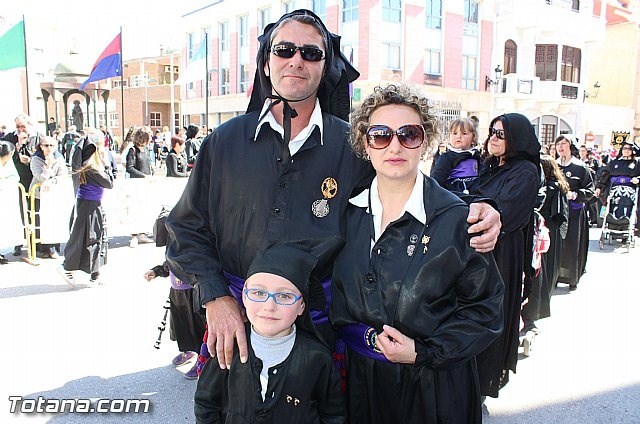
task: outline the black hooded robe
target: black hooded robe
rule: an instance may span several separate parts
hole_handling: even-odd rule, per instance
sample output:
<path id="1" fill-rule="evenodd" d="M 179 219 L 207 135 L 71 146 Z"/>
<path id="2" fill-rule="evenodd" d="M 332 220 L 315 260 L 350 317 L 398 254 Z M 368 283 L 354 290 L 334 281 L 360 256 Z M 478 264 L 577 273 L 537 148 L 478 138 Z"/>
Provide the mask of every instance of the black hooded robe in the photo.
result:
<path id="1" fill-rule="evenodd" d="M 589 240 L 589 227 L 586 210 L 587 204 L 594 194 L 594 186 L 590 171 L 582 161 L 573 157 L 567 165 L 563 166 L 558 158 L 558 167 L 563 172 L 572 192 L 577 192 L 577 199 L 569 201 L 569 218 L 567 234 L 563 244 L 559 269 L 558 282 L 568 284 L 572 287 L 576 287 L 586 268 Z"/>
<path id="2" fill-rule="evenodd" d="M 502 233 L 493 252 L 505 285 L 503 306 L 504 312 L 504 331 L 490 346 L 477 356 L 478 370 L 482 396 L 498 397 L 499 389 L 508 383 L 510 370 L 515 372 L 518 357 L 520 317 L 525 268 L 530 268 L 531 252 L 527 252 L 527 246 L 532 246 L 525 238 L 532 223 L 532 214 L 537 198 L 540 178 L 539 157 L 540 145 L 527 118 L 519 114 L 506 114 L 503 123 L 508 139 L 514 142 L 519 155 L 510 159 L 502 166 L 490 165 L 484 168 L 474 186 L 472 193 L 492 198 L 501 210 Z"/>
<path id="3" fill-rule="evenodd" d="M 106 222 L 104 213 L 102 209 L 100 200 L 94 200 L 84 199 L 76 195 L 76 203 L 71 222 L 71 230 L 69 238 L 64 250 L 64 270 L 69 271 L 80 270 L 89 274 L 99 272 L 100 267 L 107 263 L 107 256 L 108 240 L 106 230 Z M 86 180 L 85 184 L 108 189 L 113 188 L 113 177 L 111 173 L 106 171 L 87 170 L 86 175 Z M 96 146 L 86 138 L 79 147 L 83 150 L 74 158 L 77 162 L 81 161 L 82 165 L 86 163 L 96 150 Z M 79 181 L 79 174 L 75 173 L 74 178 L 74 185 L 82 186 Z"/>
<path id="4" fill-rule="evenodd" d="M 423 198 L 427 221 L 425 225 L 408 213 L 388 225 L 372 249 L 370 228 L 372 217 L 367 208 L 350 205 L 347 213 L 346 244 L 334 264 L 331 313 L 332 322 L 336 328 L 355 323 L 364 323 L 381 332 L 383 324 L 389 324 L 416 341 L 416 364 L 396 364 L 365 357 L 348 347 L 347 354 L 347 383 L 349 424 L 389 424 L 478 423 L 482 422 L 480 394 L 474 355 L 483 350 L 500 333 L 502 325 L 501 308 L 503 285 L 497 268 L 490 254 L 479 254 L 469 246 L 466 219 L 469 209 L 455 195 L 440 187 L 435 180 L 419 173 L 417 178 L 424 178 Z"/>

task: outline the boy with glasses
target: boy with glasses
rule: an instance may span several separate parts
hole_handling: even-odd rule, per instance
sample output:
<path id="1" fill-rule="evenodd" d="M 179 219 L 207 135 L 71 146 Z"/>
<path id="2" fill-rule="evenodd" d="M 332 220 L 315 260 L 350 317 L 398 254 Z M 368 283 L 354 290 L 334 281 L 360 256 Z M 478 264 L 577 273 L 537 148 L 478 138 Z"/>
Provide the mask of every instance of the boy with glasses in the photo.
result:
<path id="1" fill-rule="evenodd" d="M 319 259 L 309 252 L 307 242 L 294 243 L 277 243 L 258 254 L 252 263 L 241 291 L 241 297 L 249 323 L 244 326 L 248 343 L 249 361 L 242 363 L 236 350 L 231 366 L 220 369 L 217 356 L 205 364 L 195 394 L 196 423 L 241 422 L 308 423 L 345 423 L 346 412 L 337 371 L 333 366 L 331 352 L 315 333 L 309 310 L 326 302 L 320 283 L 313 279 L 312 273 Z"/>

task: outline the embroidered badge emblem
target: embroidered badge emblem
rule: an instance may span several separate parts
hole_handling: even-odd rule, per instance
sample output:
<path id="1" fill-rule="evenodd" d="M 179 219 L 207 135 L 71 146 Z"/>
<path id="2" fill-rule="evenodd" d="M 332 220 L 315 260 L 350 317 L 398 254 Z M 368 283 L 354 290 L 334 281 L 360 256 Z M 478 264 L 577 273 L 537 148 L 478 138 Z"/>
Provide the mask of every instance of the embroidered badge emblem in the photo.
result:
<path id="1" fill-rule="evenodd" d="M 408 245 L 407 248 L 407 255 L 411 257 L 412 256 L 413 256 L 415 249 L 415 245 Z"/>
<path id="2" fill-rule="evenodd" d="M 410 237 L 410 242 L 414 244 L 417 243 L 418 239 L 418 235 L 416 234 L 412 234 Z"/>
<path id="3" fill-rule="evenodd" d="M 313 202 L 312 207 L 312 212 L 316 217 L 321 218 L 325 217 L 329 214 L 330 210 L 328 200 L 336 196 L 338 188 L 337 182 L 333 177 L 328 177 L 323 180 L 321 187 L 321 191 L 323 195 L 323 199 L 320 199 Z"/>
<path id="4" fill-rule="evenodd" d="M 377 333 L 374 328 L 370 327 L 365 331 L 364 336 L 364 340 L 367 347 L 377 353 L 383 353 L 377 347 L 376 343 L 377 337 Z"/>

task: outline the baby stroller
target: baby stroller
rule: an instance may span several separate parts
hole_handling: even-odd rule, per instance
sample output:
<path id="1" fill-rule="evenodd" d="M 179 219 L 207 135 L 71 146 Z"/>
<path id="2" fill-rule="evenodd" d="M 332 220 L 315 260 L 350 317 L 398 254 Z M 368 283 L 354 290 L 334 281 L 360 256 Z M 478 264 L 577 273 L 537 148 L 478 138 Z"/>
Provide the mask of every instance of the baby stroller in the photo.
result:
<path id="1" fill-rule="evenodd" d="M 612 244 L 612 240 L 618 240 L 626 247 L 628 252 L 631 247 L 635 247 L 635 239 L 634 232 L 638 194 L 638 188 L 631 183 L 631 177 L 625 176 L 612 176 L 610 180 L 611 187 L 606 204 L 604 217 L 602 227 L 602 233 L 599 242 L 600 249 L 604 249 L 604 242 L 608 240 L 608 244 Z"/>

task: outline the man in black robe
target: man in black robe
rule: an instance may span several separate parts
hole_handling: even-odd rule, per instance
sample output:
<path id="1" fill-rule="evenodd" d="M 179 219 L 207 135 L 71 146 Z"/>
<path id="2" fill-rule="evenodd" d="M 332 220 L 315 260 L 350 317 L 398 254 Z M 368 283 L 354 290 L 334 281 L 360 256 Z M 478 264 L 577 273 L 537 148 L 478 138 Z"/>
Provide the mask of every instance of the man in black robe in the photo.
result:
<path id="1" fill-rule="evenodd" d="M 216 356 L 222 368 L 231 364 L 234 344 L 238 344 L 241 362 L 248 358 L 245 330 L 238 302 L 232 295 L 235 281 L 243 281 L 256 252 L 275 241 L 287 241 L 343 234 L 345 213 L 349 197 L 367 187 L 373 177 L 373 168 L 353 154 L 348 143 L 349 83 L 360 76 L 340 50 L 339 37 L 330 33 L 318 17 L 309 10 L 297 10 L 281 17 L 277 23 L 268 25 L 259 40 L 257 67 L 253 90 L 247 113 L 225 122 L 203 141 L 194 169 L 182 196 L 167 219 L 167 228 L 171 235 L 166 254 L 171 269 L 181 280 L 194 285 L 201 305 L 206 308 L 209 352 Z M 485 232 L 471 240 L 472 247 L 486 252 L 493 248 L 499 231 L 498 214 L 487 204 L 475 204 L 469 215 L 470 222 L 482 221 L 468 229 L 470 233 Z M 333 251 L 320 253 L 316 272 L 320 278 L 330 277 Z"/>

